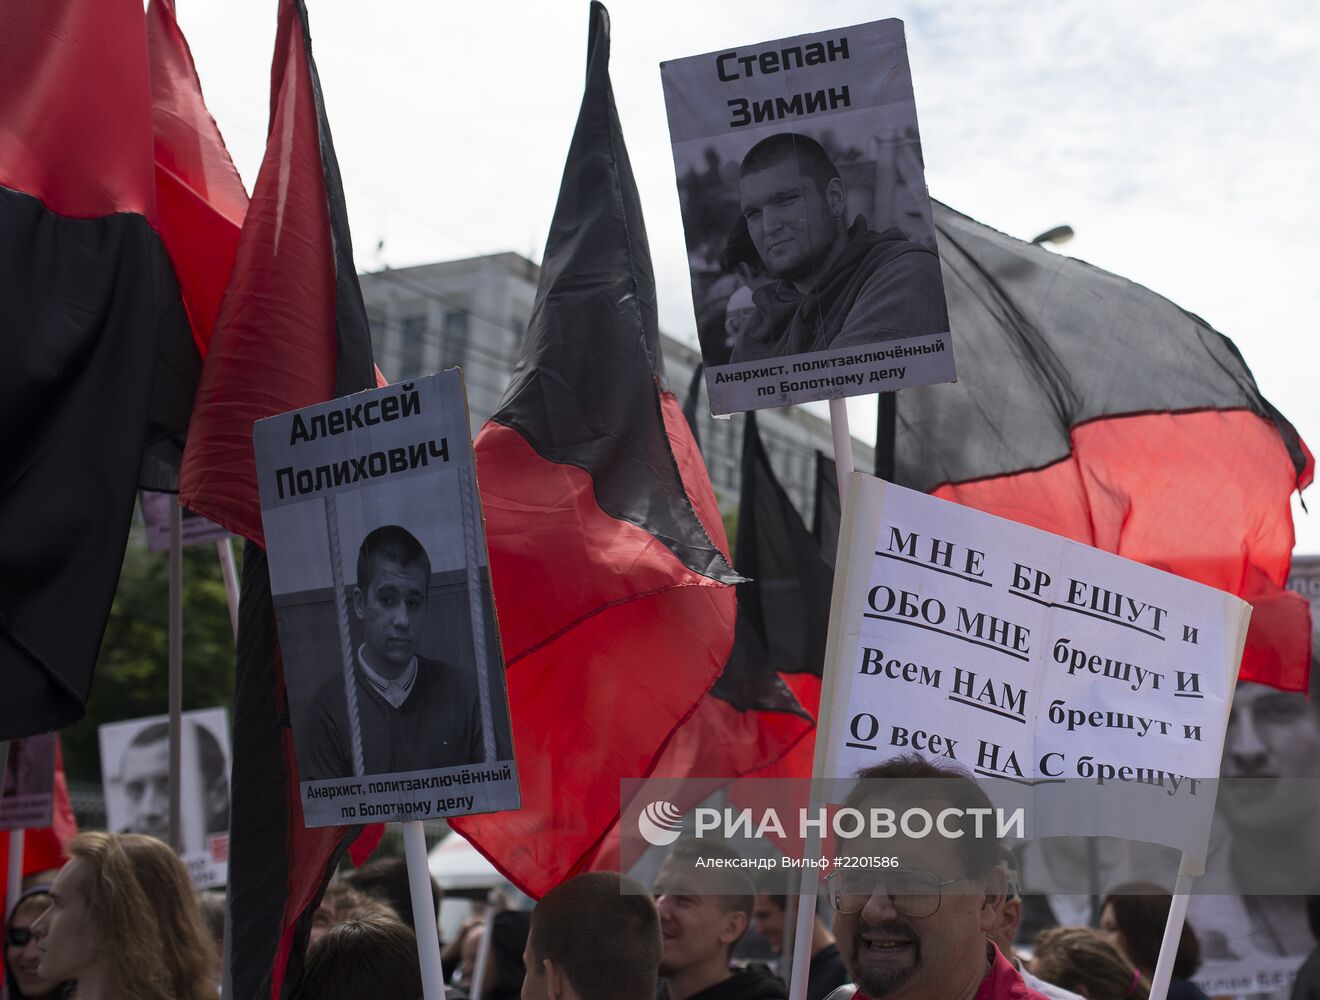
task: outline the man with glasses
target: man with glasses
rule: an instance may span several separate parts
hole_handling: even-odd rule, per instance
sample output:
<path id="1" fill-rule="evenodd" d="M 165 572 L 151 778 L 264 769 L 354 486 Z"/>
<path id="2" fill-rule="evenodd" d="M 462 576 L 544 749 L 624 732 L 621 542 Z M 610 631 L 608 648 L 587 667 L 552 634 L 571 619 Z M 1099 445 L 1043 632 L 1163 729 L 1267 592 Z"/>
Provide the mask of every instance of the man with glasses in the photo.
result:
<path id="1" fill-rule="evenodd" d="M 991 802 L 973 779 L 961 769 L 934 763 L 914 754 L 898 757 L 859 772 L 861 780 L 844 804 L 869 818 L 873 809 L 890 809 L 896 818 L 911 812 L 936 819 L 950 809 L 959 811 L 951 822 L 947 816 L 927 837 L 839 838 L 835 850 L 845 861 L 826 878 L 829 902 L 837 913 L 834 932 L 856 987 L 842 987 L 831 999 L 869 1000 L 1046 1000 L 1028 985 L 988 938 L 998 924 L 1005 893 L 1005 879 L 993 822 L 986 823 L 981 837 L 970 810 L 985 810 L 980 816 L 991 816 Z M 940 829 L 962 833 L 957 838 L 939 834 Z M 891 857 L 897 867 L 882 866 Z"/>

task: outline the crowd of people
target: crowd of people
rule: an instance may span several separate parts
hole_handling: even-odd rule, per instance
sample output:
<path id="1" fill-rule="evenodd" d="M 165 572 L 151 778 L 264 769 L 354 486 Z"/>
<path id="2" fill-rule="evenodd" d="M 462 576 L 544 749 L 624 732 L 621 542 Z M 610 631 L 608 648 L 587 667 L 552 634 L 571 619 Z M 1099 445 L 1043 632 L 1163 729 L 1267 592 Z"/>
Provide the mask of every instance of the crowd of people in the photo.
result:
<path id="1" fill-rule="evenodd" d="M 1023 896 L 1012 852 L 969 829 L 965 838 L 936 837 L 887 843 L 884 850 L 903 855 L 903 869 L 837 866 L 825 880 L 831 924 L 815 915 L 809 949 L 807 1000 L 1144 1000 L 1149 996 L 1171 898 L 1151 883 L 1120 885 L 1103 900 L 1099 929 L 1077 926 L 1046 928 L 1025 949 L 1018 939 Z M 649 890 L 623 874 L 593 871 L 565 881 L 542 898 L 530 913 L 508 908 L 466 924 L 442 952 L 451 1000 L 470 998 L 478 965 L 485 1000 L 785 1000 L 787 969 L 734 961 L 735 948 L 752 927 L 777 954 L 792 934 L 783 885 L 754 883 L 734 850 L 721 842 L 691 838 L 674 844 Z M 5 971 L 11 1000 L 112 1000 L 201 1000 L 218 995 L 224 904 L 216 892 L 196 893 L 183 864 L 163 842 L 145 835 L 95 832 L 77 836 L 53 882 L 28 887 L 8 915 L 5 930 Z M 296 992 L 298 1000 L 420 999 L 423 993 L 406 865 L 398 858 L 378 860 L 333 880 L 313 917 Z M 991 803 L 966 773 L 911 755 L 868 768 L 846 806 L 961 810 L 965 818 Z M 1172 1000 L 1206 1000 L 1191 980 L 1199 962 L 1197 938 L 1185 926 L 1173 965 Z M 1293 1000 L 1320 999 L 1320 957 L 1312 956 L 1297 978 Z M 1312 898 L 1308 913 L 1320 940 L 1320 899 Z M 860 841 L 842 850 L 863 852 L 872 848 Z"/>

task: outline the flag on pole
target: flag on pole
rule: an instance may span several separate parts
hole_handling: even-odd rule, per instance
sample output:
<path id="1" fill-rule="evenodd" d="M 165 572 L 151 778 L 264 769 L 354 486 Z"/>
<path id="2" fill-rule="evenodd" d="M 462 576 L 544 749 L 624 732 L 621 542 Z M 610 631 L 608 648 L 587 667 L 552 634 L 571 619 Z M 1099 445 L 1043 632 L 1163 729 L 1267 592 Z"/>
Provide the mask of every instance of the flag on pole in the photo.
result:
<path id="1" fill-rule="evenodd" d="M 265 556 L 252 443 L 253 421 L 375 385 L 368 325 L 354 268 L 342 187 L 311 49 L 306 10 L 301 0 L 281 0 L 272 70 L 271 109 L 266 150 L 240 236 L 233 270 L 215 321 L 197 394 L 182 472 L 181 498 L 187 507 L 250 539 L 244 554 L 234 712 L 234 747 L 228 904 L 230 933 L 225 995 L 278 998 L 296 988 L 312 913 L 341 855 L 358 833 L 357 828 L 304 828 Z"/>
<path id="2" fill-rule="evenodd" d="M 663 747 L 715 680 L 732 645 L 735 595 L 722 523 L 707 472 L 675 397 L 665 386 L 651 265 L 637 192 L 612 97 L 609 75 L 609 20 L 603 5 L 591 4 L 586 87 L 542 264 L 539 287 L 518 370 L 498 409 L 476 438 L 478 472 L 487 523 L 492 579 L 506 657 L 514 739 L 524 804 L 520 811 L 462 818 L 452 824 L 519 887 L 536 897 L 586 866 L 620 813 L 620 780 L 648 775 Z"/>
<path id="3" fill-rule="evenodd" d="M 896 396 L 895 478 L 898 483 L 1068 537 L 1238 595 L 1254 606 L 1240 678 L 1305 692 L 1309 673 L 1309 611 L 1303 598 L 1284 589 L 1294 540 L 1288 497 L 1311 483 L 1315 461 L 1289 422 L 1265 400 L 1235 345 L 1200 319 L 1143 287 L 1086 264 L 1003 235 L 935 202 L 935 218 L 951 324 L 960 359 L 959 383 L 904 390 Z"/>
<path id="4" fill-rule="evenodd" d="M 136 488 L 174 489 L 199 361 L 170 258 L 160 235 L 145 17 L 141 3 L 124 0 L 54 0 L 48 3 L 6 5 L 0 12 L 0 230 L 0 310 L 7 334 L 0 338 L 0 470 L 0 670 L 5 678 L 0 737 L 32 734 L 66 726 L 82 715 L 128 536 Z"/>

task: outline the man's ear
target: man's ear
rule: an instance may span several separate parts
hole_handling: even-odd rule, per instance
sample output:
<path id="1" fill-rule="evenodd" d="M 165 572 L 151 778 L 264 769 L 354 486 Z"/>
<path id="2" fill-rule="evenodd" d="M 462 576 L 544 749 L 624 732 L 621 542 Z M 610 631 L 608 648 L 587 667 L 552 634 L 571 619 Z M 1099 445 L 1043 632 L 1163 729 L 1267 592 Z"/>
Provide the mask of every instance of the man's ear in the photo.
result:
<path id="1" fill-rule="evenodd" d="M 732 945 L 744 934 L 748 925 L 748 914 L 738 910 L 733 910 L 728 913 L 720 934 L 721 942 Z"/>
<path id="2" fill-rule="evenodd" d="M 546 990 L 549 1000 L 566 1000 L 573 996 L 567 978 L 562 969 L 549 959 L 544 959 L 542 963 L 546 986 Z"/>
<path id="3" fill-rule="evenodd" d="M 825 189 L 825 199 L 831 215 L 846 226 L 848 222 L 845 218 L 847 195 L 845 186 L 840 178 L 835 177 L 828 182 Z"/>
<path id="4" fill-rule="evenodd" d="M 354 613 L 359 619 L 365 618 L 365 598 L 361 587 L 355 585 L 353 589 L 352 598 Z"/>
<path id="5" fill-rule="evenodd" d="M 1007 880 L 1003 868 L 997 866 L 984 878 L 985 893 L 980 911 L 981 929 L 988 934 L 996 930 L 999 924 L 1002 909 L 1006 898 Z"/>

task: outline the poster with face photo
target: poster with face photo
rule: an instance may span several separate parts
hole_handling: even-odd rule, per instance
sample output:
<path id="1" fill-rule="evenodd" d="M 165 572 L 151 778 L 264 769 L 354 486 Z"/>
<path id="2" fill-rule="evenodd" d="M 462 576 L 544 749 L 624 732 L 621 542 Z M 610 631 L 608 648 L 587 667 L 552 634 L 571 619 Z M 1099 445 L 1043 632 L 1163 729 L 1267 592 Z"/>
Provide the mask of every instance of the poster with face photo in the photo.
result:
<path id="1" fill-rule="evenodd" d="M 501 651 L 461 372 L 453 371 L 362 393 L 257 422 L 254 438 L 273 597 L 284 663 L 306 826 L 423 819 L 518 808 L 519 796 Z"/>
<path id="2" fill-rule="evenodd" d="M 181 856 L 198 888 L 222 886 L 227 882 L 229 811 L 230 742 L 227 713 L 224 707 L 182 712 L 180 739 L 180 814 Z M 146 834 L 168 842 L 170 807 L 170 733 L 168 716 L 162 715 L 102 725 L 98 729 L 107 827 L 114 832 Z"/>
<path id="3" fill-rule="evenodd" d="M 56 733 L 47 733 L 36 736 L 10 740 L 4 767 L 3 788 L 0 798 L 0 830 L 37 829 L 49 826 L 52 820 Z"/>
<path id="4" fill-rule="evenodd" d="M 662 63 L 661 69 L 690 266 L 693 296 L 711 407 L 716 414 L 953 381 L 955 370 L 941 272 L 927 190 L 902 22 L 890 20 L 748 45 Z"/>

